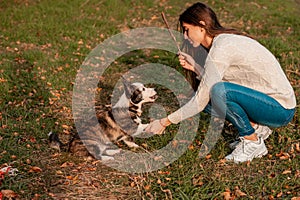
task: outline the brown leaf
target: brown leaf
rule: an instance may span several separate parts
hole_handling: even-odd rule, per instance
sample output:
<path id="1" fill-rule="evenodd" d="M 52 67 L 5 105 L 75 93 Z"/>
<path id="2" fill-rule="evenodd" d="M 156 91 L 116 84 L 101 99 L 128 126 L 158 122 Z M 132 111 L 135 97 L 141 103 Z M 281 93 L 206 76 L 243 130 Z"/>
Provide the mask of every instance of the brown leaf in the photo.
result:
<path id="1" fill-rule="evenodd" d="M 283 193 L 281 190 L 280 194 L 279 192 L 276 197 L 278 198 L 282 197 Z"/>
<path id="2" fill-rule="evenodd" d="M 270 195 L 269 195 L 268 199 L 270 200 L 274 200 L 274 196 Z"/>
<path id="3" fill-rule="evenodd" d="M 151 185 L 147 185 L 143 187 L 145 188 L 144 189 L 147 191 L 149 191 L 151 189 Z"/>
<path id="4" fill-rule="evenodd" d="M 241 191 L 237 185 L 235 188 L 235 195 L 238 197 L 242 197 L 247 196 L 247 194 Z"/>
<path id="5" fill-rule="evenodd" d="M 291 174 L 292 173 L 291 170 L 286 170 L 282 172 L 283 175 L 287 174 Z"/>
<path id="6" fill-rule="evenodd" d="M 58 175 L 63 175 L 63 172 L 61 170 L 57 170 L 56 173 Z"/>
<path id="7" fill-rule="evenodd" d="M 69 130 L 71 128 L 67 125 L 63 124 L 62 127 L 64 129 Z"/>
<path id="8" fill-rule="evenodd" d="M 281 152 L 277 154 L 276 155 L 277 158 L 278 156 L 280 160 L 286 160 L 290 158 L 290 155 L 289 154 L 284 152 Z"/>
<path id="9" fill-rule="evenodd" d="M 30 172 L 36 172 L 37 173 L 42 172 L 42 169 L 36 166 L 32 166 L 29 171 Z"/>
<path id="10" fill-rule="evenodd" d="M 4 198 L 5 197 L 10 199 L 11 198 L 17 198 L 18 196 L 18 194 L 11 190 L 1 190 L 1 192 Z"/>
<path id="11" fill-rule="evenodd" d="M 226 200 L 231 200 L 232 199 L 231 194 L 231 193 L 230 189 L 226 189 L 225 192 L 222 193 L 223 199 Z"/>
<path id="12" fill-rule="evenodd" d="M 162 182 L 159 178 L 157 181 L 157 184 L 161 184 Z"/>
<path id="13" fill-rule="evenodd" d="M 294 197 L 290 200 L 300 200 L 300 196 L 298 197 Z"/>
<path id="14" fill-rule="evenodd" d="M 130 185 L 131 187 L 135 187 L 135 182 L 131 182 Z"/>
<path id="15" fill-rule="evenodd" d="M 64 163 L 59 167 L 63 168 L 70 167 L 74 166 L 74 163 L 70 162 L 66 162 Z"/>
<path id="16" fill-rule="evenodd" d="M 300 153 L 300 144 L 298 143 L 296 143 L 295 146 L 295 150 Z"/>

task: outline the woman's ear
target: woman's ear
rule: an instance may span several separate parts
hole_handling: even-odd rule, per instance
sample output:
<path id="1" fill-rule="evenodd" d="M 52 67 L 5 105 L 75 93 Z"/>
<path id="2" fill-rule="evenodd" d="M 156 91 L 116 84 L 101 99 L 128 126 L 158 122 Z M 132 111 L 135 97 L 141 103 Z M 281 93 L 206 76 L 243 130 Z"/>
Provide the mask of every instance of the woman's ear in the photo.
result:
<path id="1" fill-rule="evenodd" d="M 199 21 L 200 24 L 204 26 L 206 26 L 206 25 L 205 21 L 201 21 L 203 20 Z"/>

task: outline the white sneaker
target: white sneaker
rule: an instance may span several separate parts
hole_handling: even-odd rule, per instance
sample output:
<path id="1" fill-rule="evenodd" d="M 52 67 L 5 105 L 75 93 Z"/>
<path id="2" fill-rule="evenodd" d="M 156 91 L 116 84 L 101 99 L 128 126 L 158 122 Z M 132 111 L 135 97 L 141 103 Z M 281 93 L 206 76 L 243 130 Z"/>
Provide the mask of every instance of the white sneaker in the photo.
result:
<path id="1" fill-rule="evenodd" d="M 248 161 L 252 161 L 253 158 L 258 158 L 263 156 L 267 154 L 268 152 L 263 139 L 259 137 L 257 141 L 248 140 L 242 137 L 241 138 L 241 142 L 238 144 L 233 152 L 225 157 L 225 159 L 229 161 L 233 161 L 236 163 L 238 163 Z"/>
<path id="2" fill-rule="evenodd" d="M 261 139 L 265 140 L 271 135 L 272 131 L 269 127 L 261 125 L 256 124 L 253 128 L 255 129 L 255 133 L 256 133 L 258 137 L 263 138 Z M 232 149 L 232 150 L 236 148 L 236 147 L 240 142 L 240 140 L 235 140 L 235 141 L 229 144 L 230 149 Z"/>

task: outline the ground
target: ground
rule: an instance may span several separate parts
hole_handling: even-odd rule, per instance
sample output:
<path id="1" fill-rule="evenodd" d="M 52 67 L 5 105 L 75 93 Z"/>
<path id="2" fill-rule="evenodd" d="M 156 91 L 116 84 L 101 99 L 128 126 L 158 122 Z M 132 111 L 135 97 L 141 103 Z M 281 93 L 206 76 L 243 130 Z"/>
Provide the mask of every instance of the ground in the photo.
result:
<path id="1" fill-rule="evenodd" d="M 279 0 L 268 1 L 262 0 L 204 1 L 214 8 L 218 15 L 222 24 L 247 32 L 268 48 L 277 57 L 294 89 L 298 103 L 294 120 L 285 127 L 274 129 L 273 133 L 266 143 L 270 153 L 262 159 L 256 159 L 252 162 L 239 164 L 225 163 L 223 157 L 230 152 L 225 139 L 228 135 L 221 138 L 211 152 L 203 158 L 197 157 L 208 127 L 209 116 L 202 114 L 196 137 L 183 155 L 171 164 L 153 172 L 132 174 L 118 171 L 108 167 L 99 161 L 87 156 L 80 157 L 71 153 L 50 149 L 47 134 L 51 131 L 58 133 L 64 143 L 76 132 L 72 112 L 72 98 L 76 75 L 87 55 L 99 44 L 119 33 L 142 27 L 166 27 L 160 15 L 163 10 L 172 29 L 176 31 L 178 14 L 194 2 L 175 0 L 169 1 L 147 0 L 143 1 L 119 0 L 100 1 L 96 0 L 69 0 L 65 1 L 29 0 L 8 0 L 0 4 L 0 108 L 0 169 L 7 166 L 18 169 L 18 175 L 0 174 L 0 194 L 19 199 L 242 199 L 300 199 L 300 170 L 299 94 L 300 90 L 299 41 L 299 0 L 288 0 L 283 3 Z M 129 53 L 117 59 L 99 80 L 97 91 L 97 106 L 104 106 L 108 104 L 115 84 L 121 75 L 144 63 L 160 63 L 182 72 L 173 53 L 158 50 L 140 49 Z M 155 84 L 160 96 L 157 106 L 145 109 L 163 110 L 168 113 L 178 108 L 178 102 L 174 101 L 174 96 L 168 88 Z M 164 147 L 176 134 L 178 126 L 174 125 L 168 128 L 165 135 L 145 140 L 137 140 L 141 145 L 149 151 Z M 183 141 L 173 141 L 172 147 L 178 147 Z"/>

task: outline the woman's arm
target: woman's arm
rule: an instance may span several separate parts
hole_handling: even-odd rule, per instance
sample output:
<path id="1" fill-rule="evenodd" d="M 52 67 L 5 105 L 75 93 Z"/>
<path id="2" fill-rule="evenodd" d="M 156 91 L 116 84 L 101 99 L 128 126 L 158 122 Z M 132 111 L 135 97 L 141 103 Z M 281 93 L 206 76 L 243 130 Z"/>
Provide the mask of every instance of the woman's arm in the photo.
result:
<path id="1" fill-rule="evenodd" d="M 187 119 L 201 112 L 206 106 L 209 103 L 210 97 L 209 93 L 213 85 L 217 83 L 222 81 L 225 72 L 229 66 L 230 61 L 228 56 L 226 55 L 230 53 L 226 51 L 221 47 L 215 49 L 212 47 L 209 54 L 208 54 L 205 66 L 205 70 L 202 78 L 198 88 L 194 96 L 184 105 L 176 111 L 172 113 L 165 118 L 151 122 L 145 131 L 151 133 L 158 134 L 162 134 L 166 127 L 172 123 L 176 124 L 183 120 Z M 188 66 L 190 70 L 195 70 L 195 67 Z M 227 53 L 223 55 L 225 51 Z"/>

